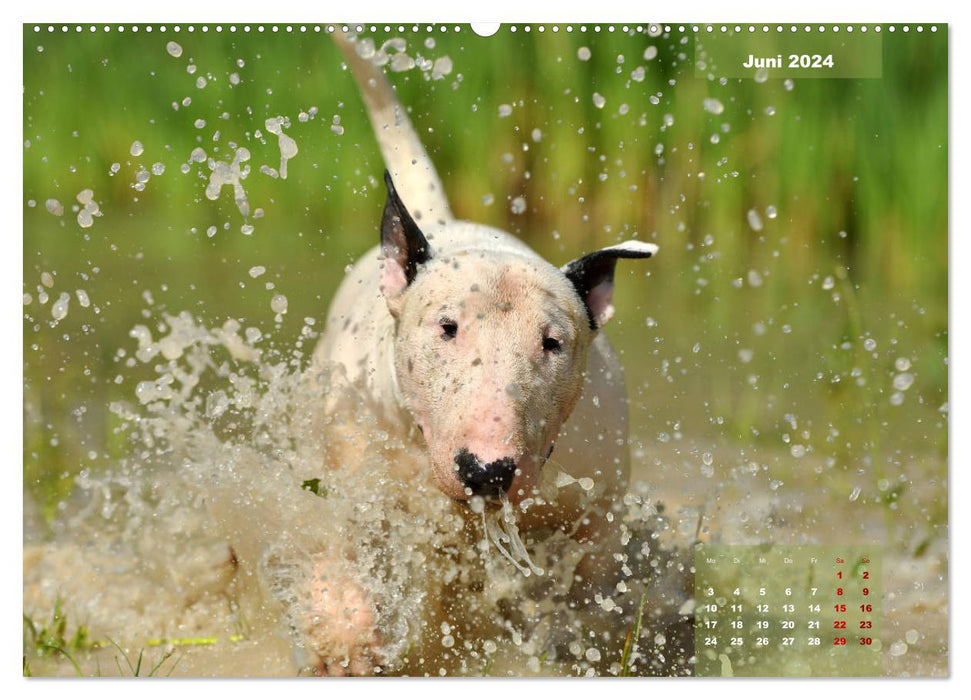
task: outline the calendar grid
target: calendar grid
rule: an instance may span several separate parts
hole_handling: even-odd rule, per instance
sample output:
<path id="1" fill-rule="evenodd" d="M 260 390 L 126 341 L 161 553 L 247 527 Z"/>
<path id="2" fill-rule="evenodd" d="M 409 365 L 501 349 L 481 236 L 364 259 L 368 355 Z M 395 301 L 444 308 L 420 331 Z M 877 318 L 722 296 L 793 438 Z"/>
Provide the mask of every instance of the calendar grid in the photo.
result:
<path id="1" fill-rule="evenodd" d="M 881 676 L 881 602 L 879 552 L 875 547 L 771 546 L 722 546 L 700 545 L 696 550 L 695 623 L 696 674 L 702 676 Z"/>

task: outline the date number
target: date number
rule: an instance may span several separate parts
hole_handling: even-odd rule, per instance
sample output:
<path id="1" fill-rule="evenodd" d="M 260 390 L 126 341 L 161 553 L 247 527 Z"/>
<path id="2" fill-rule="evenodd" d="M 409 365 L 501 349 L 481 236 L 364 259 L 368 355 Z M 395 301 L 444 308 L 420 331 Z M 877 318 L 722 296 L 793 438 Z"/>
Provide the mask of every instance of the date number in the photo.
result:
<path id="1" fill-rule="evenodd" d="M 830 68 L 834 68 L 834 60 L 831 54 L 824 55 L 812 54 L 791 54 L 788 56 L 789 62 L 789 68 L 821 68 L 825 67 Z"/>

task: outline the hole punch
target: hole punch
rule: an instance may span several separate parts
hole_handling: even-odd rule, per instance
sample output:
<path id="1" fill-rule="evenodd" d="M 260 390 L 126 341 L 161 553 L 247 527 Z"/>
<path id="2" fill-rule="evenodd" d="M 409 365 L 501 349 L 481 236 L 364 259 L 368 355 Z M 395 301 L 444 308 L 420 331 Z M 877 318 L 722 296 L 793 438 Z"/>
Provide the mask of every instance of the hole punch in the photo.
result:
<path id="1" fill-rule="evenodd" d="M 487 37 L 492 36 L 498 32 L 501 26 L 501 23 L 471 23 L 472 32 L 481 37 Z"/>

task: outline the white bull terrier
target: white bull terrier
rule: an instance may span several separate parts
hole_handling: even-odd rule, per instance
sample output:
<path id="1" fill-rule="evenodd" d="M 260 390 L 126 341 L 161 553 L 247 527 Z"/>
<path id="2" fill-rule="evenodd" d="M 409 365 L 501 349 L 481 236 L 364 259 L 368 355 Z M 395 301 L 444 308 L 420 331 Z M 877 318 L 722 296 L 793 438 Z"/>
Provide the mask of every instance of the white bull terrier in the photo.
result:
<path id="1" fill-rule="evenodd" d="M 590 517 L 590 501 L 579 497 L 583 489 L 563 489 L 555 502 L 540 497 L 541 475 L 555 447 L 561 471 L 586 484 L 602 515 L 625 494 L 629 470 L 627 399 L 621 365 L 601 329 L 613 316 L 612 296 L 615 265 L 619 258 L 649 258 L 658 251 L 654 244 L 632 240 L 591 253 L 558 269 L 505 231 L 453 219 L 435 169 L 381 70 L 361 54 L 353 38 L 338 31 L 337 38 L 360 88 L 388 170 L 384 175 L 388 193 L 381 226 L 380 244 L 361 258 L 341 284 L 328 313 L 326 330 L 313 355 L 318 367 L 341 365 L 351 385 L 364 396 L 385 430 L 397 438 L 425 446 L 428 473 L 415 473 L 414 479 L 431 479 L 444 495 L 457 501 L 507 499 L 515 506 L 532 499 L 517 521 L 521 531 L 562 527 L 579 540 L 596 542 L 597 553 L 587 556 L 577 572 L 588 592 L 610 580 L 617 567 L 612 554 L 620 548 L 618 532 L 604 517 Z M 326 626 L 341 636 L 356 626 L 366 627 L 370 617 L 357 605 L 342 615 L 342 600 L 321 600 L 321 617 L 342 618 Z M 320 667 L 324 672 L 367 671 L 352 652 L 349 665 Z M 379 643 L 379 635 L 362 630 L 359 652 Z"/>

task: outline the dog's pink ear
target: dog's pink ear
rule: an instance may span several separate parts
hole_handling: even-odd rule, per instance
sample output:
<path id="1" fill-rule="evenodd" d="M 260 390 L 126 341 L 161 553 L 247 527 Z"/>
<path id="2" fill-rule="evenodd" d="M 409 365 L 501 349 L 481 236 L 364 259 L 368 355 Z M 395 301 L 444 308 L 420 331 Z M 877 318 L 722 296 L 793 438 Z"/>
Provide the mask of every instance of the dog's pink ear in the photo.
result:
<path id="1" fill-rule="evenodd" d="M 648 258 L 656 254 L 658 248 L 655 244 L 633 240 L 596 251 L 563 266 L 561 270 L 572 283 L 586 307 L 591 330 L 596 330 L 602 327 L 611 319 L 615 310 L 612 304 L 613 280 L 616 262 L 619 258 Z"/>
<path id="2" fill-rule="evenodd" d="M 419 266 L 427 262 L 431 257 L 431 249 L 424 235 L 417 225 L 399 197 L 389 172 L 385 171 L 384 177 L 388 192 L 381 228 L 381 245 L 384 262 L 381 283 L 381 290 L 389 303 L 403 292 L 418 274 Z"/>

